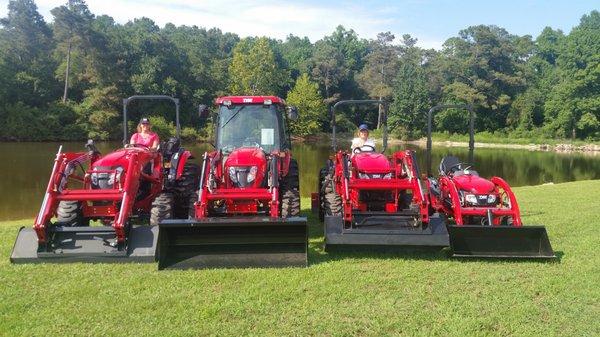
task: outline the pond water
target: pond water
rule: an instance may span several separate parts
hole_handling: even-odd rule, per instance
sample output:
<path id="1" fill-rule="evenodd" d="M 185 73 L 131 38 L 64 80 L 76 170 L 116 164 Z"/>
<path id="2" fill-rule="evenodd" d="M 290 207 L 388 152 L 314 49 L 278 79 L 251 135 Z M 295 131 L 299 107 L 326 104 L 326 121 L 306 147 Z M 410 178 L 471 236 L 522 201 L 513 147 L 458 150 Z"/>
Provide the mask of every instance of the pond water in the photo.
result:
<path id="1" fill-rule="evenodd" d="M 476 149 L 474 157 L 475 168 L 481 176 L 488 177 L 495 175 L 503 177 L 513 186 L 533 185 L 592 179 L 600 179 L 600 156 L 593 156 L 581 153 L 562 153 L 504 149 Z M 41 205 L 42 198 L 59 143 L 0 143 L 0 152 L 4 160 L 0 182 L 0 220 L 34 218 Z M 319 169 L 323 167 L 331 152 L 328 141 L 320 145 L 301 143 L 294 144 L 293 153 L 299 164 L 302 196 L 310 196 L 311 192 L 316 190 Z M 451 154 L 459 157 L 464 161 L 468 161 L 468 148 L 457 148 L 435 147 L 432 152 L 432 160 L 434 171 L 443 156 Z M 425 173 L 425 149 L 412 146 L 401 145 L 389 147 L 387 153 L 407 148 L 416 149 L 421 171 Z M 187 144 L 186 148 L 190 149 L 200 161 L 203 152 L 210 149 L 210 145 L 202 144 Z M 83 151 L 83 142 L 79 143 L 63 143 L 63 151 Z M 120 146 L 117 142 L 96 144 L 100 151 L 106 153 Z"/>

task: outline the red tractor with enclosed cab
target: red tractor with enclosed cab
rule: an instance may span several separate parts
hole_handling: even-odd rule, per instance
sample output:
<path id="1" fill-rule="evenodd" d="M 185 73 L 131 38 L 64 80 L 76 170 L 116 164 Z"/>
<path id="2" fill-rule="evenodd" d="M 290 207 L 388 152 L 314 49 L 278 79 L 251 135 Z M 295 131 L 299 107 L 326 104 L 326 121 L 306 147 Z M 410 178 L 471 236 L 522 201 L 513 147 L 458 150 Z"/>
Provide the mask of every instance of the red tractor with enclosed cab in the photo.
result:
<path id="1" fill-rule="evenodd" d="M 298 117 L 296 109 L 285 105 L 283 100 L 274 96 L 228 96 L 216 99 L 217 112 L 214 118 L 216 140 L 213 151 L 207 152 L 203 156 L 197 195 L 190 218 L 165 220 L 160 223 L 158 250 L 159 269 L 177 269 L 219 267 L 248 267 L 303 266 L 307 265 L 307 219 L 300 216 L 299 174 L 297 162 L 292 157 L 290 140 L 286 132 L 288 120 Z M 200 106 L 201 115 L 206 117 L 207 111 L 206 106 Z"/>
<path id="2" fill-rule="evenodd" d="M 154 262 L 157 237 L 157 226 L 143 225 L 148 221 L 154 225 L 164 219 L 189 213 L 189 200 L 194 194 L 197 183 L 198 167 L 190 163 L 191 153 L 179 146 L 179 100 L 168 96 L 133 96 L 123 100 L 124 147 L 103 156 L 89 140 L 86 152 L 64 152 L 59 148 L 39 213 L 32 228 L 21 228 L 11 255 L 11 261 L 15 263 L 46 262 L 72 262 L 76 261 L 91 262 Z M 138 144 L 128 144 L 127 106 L 131 101 L 148 100 L 167 100 L 175 103 L 177 135 L 162 144 L 157 151 Z"/>
<path id="3" fill-rule="evenodd" d="M 469 105 L 438 105 L 428 111 L 428 135 L 427 146 L 428 186 L 432 209 L 449 219 L 448 228 L 450 236 L 450 244 L 453 256 L 460 257 L 540 258 L 555 258 L 544 226 L 523 226 L 517 200 L 508 183 L 500 177 L 483 178 L 473 169 L 474 131 L 475 110 Z M 453 156 L 445 156 L 440 162 L 438 179 L 434 178 L 431 173 L 431 120 L 433 112 L 446 108 L 461 109 L 470 111 L 470 122 L 469 163 L 465 163 Z"/>
<path id="4" fill-rule="evenodd" d="M 418 166 L 414 151 L 408 150 L 396 152 L 389 156 L 384 155 L 387 144 L 387 132 L 386 121 L 387 103 L 379 100 L 347 100 L 338 102 L 331 108 L 331 123 L 333 132 L 332 143 L 334 153 L 320 173 L 319 192 L 313 195 L 313 205 L 320 208 L 319 212 L 325 224 L 325 249 L 347 246 L 358 247 L 387 246 L 428 246 L 443 247 L 448 245 L 448 235 L 445 225 L 437 215 L 430 216 L 428 197 L 425 187 L 422 183 Z M 362 104 L 376 104 L 383 105 L 383 150 L 378 154 L 371 145 L 355 149 L 353 153 L 337 148 L 335 111 L 345 105 L 360 105 Z"/>

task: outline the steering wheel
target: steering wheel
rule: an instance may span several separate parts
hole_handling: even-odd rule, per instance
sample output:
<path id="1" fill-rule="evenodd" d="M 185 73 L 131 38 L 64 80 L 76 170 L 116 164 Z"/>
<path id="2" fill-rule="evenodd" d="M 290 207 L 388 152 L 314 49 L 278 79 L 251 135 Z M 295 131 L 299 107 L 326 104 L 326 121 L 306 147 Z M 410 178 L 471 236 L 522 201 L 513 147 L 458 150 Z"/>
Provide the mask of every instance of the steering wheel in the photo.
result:
<path id="1" fill-rule="evenodd" d="M 150 150 L 150 147 L 146 146 L 142 144 L 128 144 L 124 147 L 136 147 L 144 149 Z"/>
<path id="2" fill-rule="evenodd" d="M 364 146 L 354 148 L 353 151 L 353 153 L 358 154 L 358 153 L 367 152 L 376 152 L 376 150 L 374 146 L 368 145 L 362 145 Z M 361 149 L 365 147 L 370 148 L 370 150 L 369 151 Z"/>
<path id="3" fill-rule="evenodd" d="M 242 144 L 243 147 L 255 147 L 260 148 L 261 146 L 255 139 L 251 138 L 248 138 L 244 140 Z"/>
<path id="4" fill-rule="evenodd" d="M 458 163 L 448 168 L 447 173 L 452 173 L 454 168 L 457 167 L 457 168 L 462 165 L 467 165 L 462 170 L 465 171 L 472 167 L 472 165 L 468 165 L 466 163 L 460 162 L 462 163 Z"/>

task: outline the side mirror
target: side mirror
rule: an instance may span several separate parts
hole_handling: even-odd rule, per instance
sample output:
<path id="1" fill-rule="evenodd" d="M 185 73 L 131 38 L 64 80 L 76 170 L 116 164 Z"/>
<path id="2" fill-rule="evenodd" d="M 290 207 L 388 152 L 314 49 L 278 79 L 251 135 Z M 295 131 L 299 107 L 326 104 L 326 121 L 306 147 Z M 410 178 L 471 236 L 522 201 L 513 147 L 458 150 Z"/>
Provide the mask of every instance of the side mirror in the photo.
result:
<path id="1" fill-rule="evenodd" d="M 198 115 L 201 119 L 205 119 L 208 118 L 209 114 L 209 110 L 207 105 L 202 104 L 198 106 Z"/>
<path id="2" fill-rule="evenodd" d="M 292 106 L 287 106 L 286 109 L 288 117 L 290 120 L 294 120 L 294 121 L 298 119 L 298 110 L 296 107 Z"/>

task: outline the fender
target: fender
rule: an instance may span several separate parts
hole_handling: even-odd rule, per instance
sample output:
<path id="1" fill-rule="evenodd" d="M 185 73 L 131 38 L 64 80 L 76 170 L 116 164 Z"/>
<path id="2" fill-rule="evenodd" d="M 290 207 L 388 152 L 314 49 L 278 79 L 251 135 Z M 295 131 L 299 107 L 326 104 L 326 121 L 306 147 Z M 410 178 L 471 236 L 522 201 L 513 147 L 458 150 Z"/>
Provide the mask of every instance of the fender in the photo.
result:
<path id="1" fill-rule="evenodd" d="M 169 180 L 176 180 L 180 179 L 183 173 L 185 164 L 188 162 L 188 159 L 193 158 L 191 152 L 186 150 L 180 149 L 181 150 L 174 154 L 171 160 L 171 166 L 169 172 Z"/>

